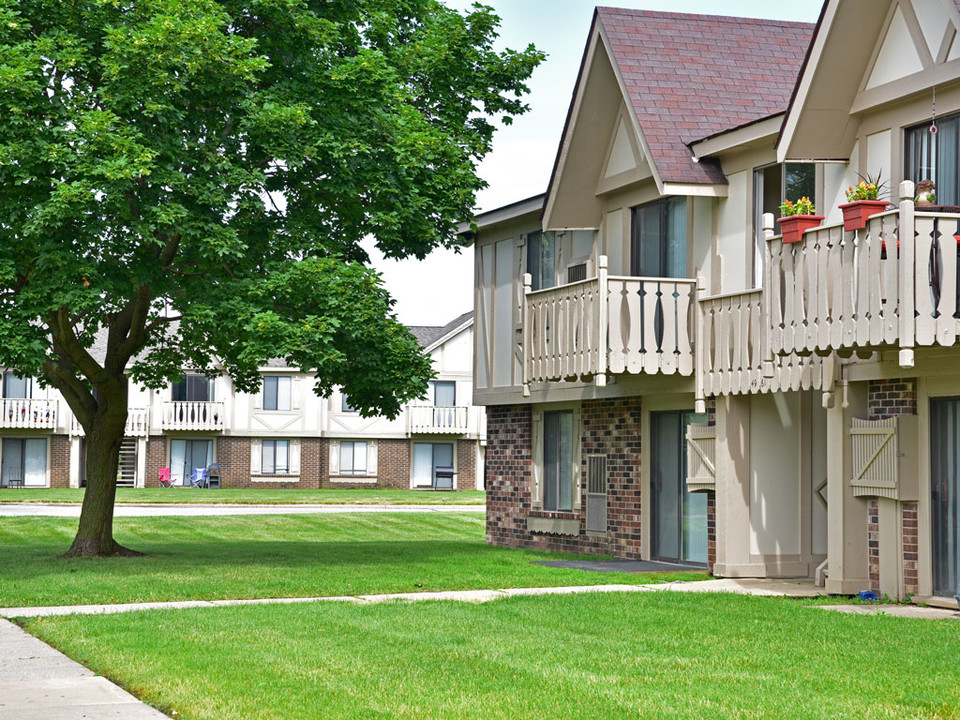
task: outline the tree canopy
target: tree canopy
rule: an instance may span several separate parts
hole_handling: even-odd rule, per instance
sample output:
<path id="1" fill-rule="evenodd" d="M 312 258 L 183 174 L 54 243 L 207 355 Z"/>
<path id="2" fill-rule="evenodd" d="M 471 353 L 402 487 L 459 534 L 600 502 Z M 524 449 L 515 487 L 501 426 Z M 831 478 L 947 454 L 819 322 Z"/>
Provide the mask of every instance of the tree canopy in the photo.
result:
<path id="1" fill-rule="evenodd" d="M 455 226 L 471 218 L 477 189 L 476 163 L 489 151 L 497 115 L 505 121 L 524 111 L 525 82 L 543 56 L 531 46 L 521 51 L 494 50 L 498 18 L 479 4 L 464 16 L 430 0 L 0 0 L 0 366 L 40 377 L 61 391 L 91 440 L 116 433 L 116 416 L 126 401 L 127 379 L 159 389 L 186 368 L 223 369 L 241 390 L 255 390 L 264 360 L 278 356 L 315 375 L 318 393 L 340 384 L 360 411 L 396 415 L 405 400 L 422 395 L 431 368 L 411 334 L 394 319 L 391 302 L 358 242 L 370 235 L 387 258 L 422 257 L 437 246 L 457 244 Z M 96 358 L 89 350 L 97 333 L 108 333 L 106 358 Z"/>

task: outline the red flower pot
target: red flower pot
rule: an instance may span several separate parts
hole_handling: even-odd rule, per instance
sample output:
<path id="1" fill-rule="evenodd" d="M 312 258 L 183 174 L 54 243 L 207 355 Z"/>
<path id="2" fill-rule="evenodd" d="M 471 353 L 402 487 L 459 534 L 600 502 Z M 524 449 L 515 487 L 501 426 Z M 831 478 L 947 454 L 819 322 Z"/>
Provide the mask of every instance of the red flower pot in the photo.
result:
<path id="1" fill-rule="evenodd" d="M 844 227 L 844 231 L 853 231 L 861 229 L 865 227 L 869 217 L 875 214 L 885 211 L 889 204 L 887 201 L 875 200 L 861 200 L 850 203 L 842 204 L 838 207 L 843 211 Z"/>
<path id="2" fill-rule="evenodd" d="M 824 216 L 808 215 L 793 215 L 779 218 L 778 221 L 781 225 L 782 241 L 784 244 L 796 242 L 800 241 L 805 231 L 812 228 L 818 227 L 824 219 Z"/>

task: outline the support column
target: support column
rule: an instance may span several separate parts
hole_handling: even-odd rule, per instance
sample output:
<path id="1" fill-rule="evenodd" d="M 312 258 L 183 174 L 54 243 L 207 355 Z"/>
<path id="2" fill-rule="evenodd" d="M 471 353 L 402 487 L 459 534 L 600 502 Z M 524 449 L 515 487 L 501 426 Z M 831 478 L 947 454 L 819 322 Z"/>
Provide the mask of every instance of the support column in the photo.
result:
<path id="1" fill-rule="evenodd" d="M 750 563 L 750 401 L 748 396 L 725 395 L 717 397 L 716 486 L 715 498 L 716 506 L 716 561 L 714 567 L 714 575 L 722 577 L 762 577 L 764 573 L 763 563 Z"/>
<path id="2" fill-rule="evenodd" d="M 867 504 L 865 500 L 855 498 L 849 481 L 852 476 L 851 446 L 849 438 L 850 418 L 867 416 L 867 383 L 850 383 L 844 390 L 845 401 L 827 410 L 828 534 L 828 576 L 824 587 L 829 594 L 852 594 L 869 587 L 867 553 Z"/>

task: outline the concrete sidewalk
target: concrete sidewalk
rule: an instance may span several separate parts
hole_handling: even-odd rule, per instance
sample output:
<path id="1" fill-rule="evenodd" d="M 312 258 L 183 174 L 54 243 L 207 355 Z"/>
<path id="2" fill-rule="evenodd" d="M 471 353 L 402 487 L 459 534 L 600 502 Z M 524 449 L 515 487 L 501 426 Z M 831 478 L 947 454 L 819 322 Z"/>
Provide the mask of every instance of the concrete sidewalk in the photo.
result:
<path id="1" fill-rule="evenodd" d="M 485 505 L 388 505 L 374 504 L 368 505 L 346 504 L 291 504 L 287 505 L 269 504 L 260 505 L 194 504 L 116 504 L 114 512 L 115 517 L 170 517 L 275 515 L 282 514 L 408 513 L 485 513 Z M 77 503 L 0 503 L 0 516 L 18 516 L 79 517 L 81 505 Z"/>
<path id="2" fill-rule="evenodd" d="M 7 620 L 0 620 L 0 720 L 79 720 L 83 719 L 164 720 L 168 717 L 142 702 L 105 678 L 101 677 L 35 638 Z"/>

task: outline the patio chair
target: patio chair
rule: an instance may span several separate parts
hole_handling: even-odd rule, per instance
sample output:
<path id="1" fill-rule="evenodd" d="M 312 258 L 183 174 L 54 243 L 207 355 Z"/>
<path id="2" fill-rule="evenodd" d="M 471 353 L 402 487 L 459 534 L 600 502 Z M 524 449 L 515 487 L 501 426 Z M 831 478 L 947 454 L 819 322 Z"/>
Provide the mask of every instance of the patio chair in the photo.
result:
<path id="1" fill-rule="evenodd" d="M 221 486 L 221 469 L 218 463 L 215 462 L 207 467 L 206 487 L 211 488 L 215 487 L 220 490 Z"/>
<path id="2" fill-rule="evenodd" d="M 23 488 L 24 486 L 24 480 L 22 475 L 16 474 L 10 474 L 7 479 L 7 487 L 10 488 L 16 488 L 14 487 Z"/>
<path id="3" fill-rule="evenodd" d="M 173 480 L 171 476 L 171 468 L 161 468 L 158 470 L 159 476 L 159 486 L 163 488 L 173 488 Z"/>
<path id="4" fill-rule="evenodd" d="M 207 473 L 206 468 L 195 468 L 190 480 L 192 488 L 202 489 L 205 485 Z"/>

